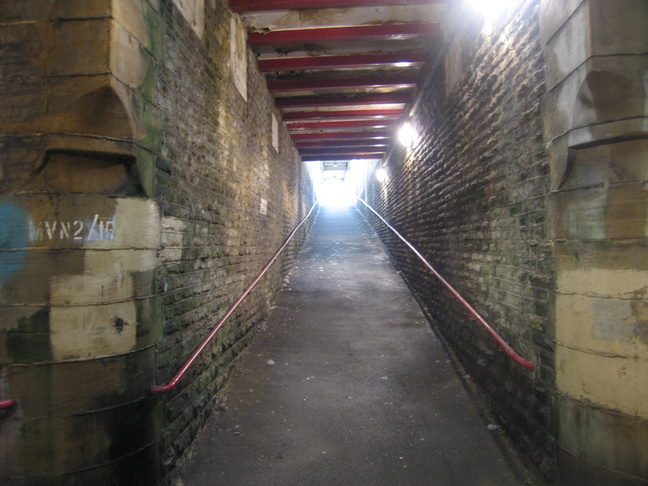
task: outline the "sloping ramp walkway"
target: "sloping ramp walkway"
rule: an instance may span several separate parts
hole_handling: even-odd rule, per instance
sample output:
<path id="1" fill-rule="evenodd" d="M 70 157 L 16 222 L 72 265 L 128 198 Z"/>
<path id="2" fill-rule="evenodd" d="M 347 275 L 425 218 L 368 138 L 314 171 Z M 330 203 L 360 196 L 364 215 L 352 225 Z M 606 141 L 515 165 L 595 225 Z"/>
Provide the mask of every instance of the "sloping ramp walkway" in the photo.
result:
<path id="1" fill-rule="evenodd" d="M 269 320 L 240 359 L 237 370 L 224 390 L 226 400 L 220 410 L 214 413 L 193 448 L 182 475 L 183 486 L 354 485 L 516 486 L 536 483 L 509 450 L 500 431 L 491 429 L 462 383 L 440 343 L 374 233 L 355 209 L 341 210 L 321 209 Z"/>

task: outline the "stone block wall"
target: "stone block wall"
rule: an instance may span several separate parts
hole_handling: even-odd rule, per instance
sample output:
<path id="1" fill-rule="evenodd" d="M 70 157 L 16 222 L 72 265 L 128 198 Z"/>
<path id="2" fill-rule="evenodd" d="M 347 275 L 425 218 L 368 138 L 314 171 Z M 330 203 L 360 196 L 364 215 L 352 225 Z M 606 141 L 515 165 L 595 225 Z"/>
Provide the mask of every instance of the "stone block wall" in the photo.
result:
<path id="1" fill-rule="evenodd" d="M 155 97 L 147 90 L 155 72 L 147 56 L 152 44 L 142 11 L 146 3 L 99 1 L 84 2 L 51 1 L 1 2 L 0 7 L 1 82 L 0 119 L 0 231 L 2 270 L 0 281 L 0 397 L 17 401 L 13 407 L 0 413 L 0 484 L 108 484 L 115 481 L 150 484 L 158 478 L 158 468 L 140 465 L 157 463 L 160 416 L 155 413 L 155 400 L 146 389 L 155 378 L 156 344 L 161 335 L 161 300 L 154 287 L 160 236 L 160 212 L 154 197 L 154 152 L 160 150 Z"/>
<path id="2" fill-rule="evenodd" d="M 640 0 L 544 2 L 541 14 L 542 38 L 547 54 L 547 110 L 545 121 L 551 161 L 551 190 L 548 207 L 549 234 L 554 242 L 556 259 L 556 404 L 558 455 L 565 482 L 574 477 L 589 484 L 645 484 L 648 479 L 648 254 L 645 242 L 648 235 L 648 110 L 648 38 L 644 29 L 648 19 L 648 3 Z"/>
<path id="3" fill-rule="evenodd" d="M 543 47 L 540 41 L 538 1 L 525 1 L 493 20 L 492 33 L 483 32 L 484 20 L 470 8 L 450 10 L 446 46 L 412 108 L 410 118 L 419 135 L 412 149 L 397 149 L 386 163 L 387 179 L 382 185 L 373 179 L 367 198 L 393 224 L 503 337 L 523 357 L 535 364 L 535 371 L 529 371 L 515 364 L 495 346 L 492 338 L 472 320 L 404 245 L 376 222 L 376 226 L 405 279 L 438 332 L 447 341 L 473 381 L 479 384 L 503 427 L 549 476 L 555 475 L 553 423 L 554 358 L 553 343 L 553 253 L 546 229 L 546 199 L 549 189 L 549 163 L 543 126 L 543 104 L 545 84 Z"/>
<path id="4" fill-rule="evenodd" d="M 15 399 L 17 405 L 0 413 L 0 482 L 23 485 L 172 483 L 177 464 L 215 405 L 214 397 L 226 379 L 234 359 L 251 337 L 254 325 L 262 321 L 304 234 L 300 236 L 234 315 L 188 376 L 167 395 L 152 395 L 149 386 L 167 381 L 266 263 L 312 202 L 312 189 L 286 132 L 279 126 L 272 141 L 273 102 L 243 41 L 245 36 L 223 0 L 95 0 L 83 2 L 28 0 L 0 3 L 1 88 L 0 127 L 0 399 Z M 233 56 L 232 41 L 240 47 Z"/>

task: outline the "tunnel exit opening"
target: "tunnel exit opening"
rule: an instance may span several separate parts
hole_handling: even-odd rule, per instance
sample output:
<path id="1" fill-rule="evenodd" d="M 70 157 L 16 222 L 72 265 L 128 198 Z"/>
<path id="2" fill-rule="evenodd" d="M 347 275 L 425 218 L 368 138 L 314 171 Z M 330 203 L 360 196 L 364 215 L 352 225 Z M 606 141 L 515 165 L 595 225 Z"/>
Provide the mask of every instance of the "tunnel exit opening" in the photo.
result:
<path id="1" fill-rule="evenodd" d="M 364 191 L 366 182 L 371 176 L 380 160 L 376 159 L 363 160 L 359 158 L 347 161 L 327 162 L 304 162 L 307 168 L 317 195 L 319 202 L 323 207 L 334 208 L 346 208 L 354 204 L 357 197 Z"/>

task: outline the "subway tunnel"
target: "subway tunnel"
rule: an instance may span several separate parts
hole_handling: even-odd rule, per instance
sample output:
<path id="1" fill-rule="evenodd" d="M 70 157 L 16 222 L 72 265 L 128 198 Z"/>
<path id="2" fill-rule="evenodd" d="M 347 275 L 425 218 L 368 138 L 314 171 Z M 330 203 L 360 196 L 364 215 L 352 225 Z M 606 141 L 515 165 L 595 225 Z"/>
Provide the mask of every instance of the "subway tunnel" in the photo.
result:
<path id="1" fill-rule="evenodd" d="M 648 485 L 648 34 L 648 3 L 643 0 L 98 0 L 3 0 L 0 9 L 0 485 L 167 485 L 236 484 L 217 457 L 204 456 L 211 447 L 252 479 L 251 484 L 479 484 Z M 237 415 L 248 389 L 281 395 L 282 386 L 296 402 L 317 389 L 333 418 L 330 424 L 271 454 L 274 462 L 255 477 L 242 448 L 257 417 Z M 316 371 L 301 377 L 266 352 L 288 328 L 301 339 L 273 351 L 279 357 L 312 346 L 303 358 L 329 353 Z M 374 428 L 346 413 L 346 387 L 357 388 L 356 409 L 366 419 L 380 416 L 376 403 L 402 413 L 411 405 L 421 422 L 397 421 L 397 429 Z M 452 435 L 434 417 L 433 399 L 443 401 L 438 386 L 466 400 L 448 405 L 474 426 Z M 367 352 L 390 363 L 332 367 Z M 190 473 L 198 458 L 214 464 L 205 484 Z M 393 299 L 406 306 L 402 313 L 370 315 Z M 379 453 L 389 445 L 408 451 L 384 461 Z M 473 444 L 453 461 L 457 438 Z M 258 437 L 247 448 L 259 458 L 264 441 Z M 314 306 L 310 318 L 291 321 L 309 304 Z M 236 387 L 257 375 L 236 403 Z M 402 428 L 424 441 L 403 443 Z M 282 373 L 280 380 L 263 389 L 263 379 Z M 345 247 L 345 266 L 331 265 Z M 295 412 L 284 423 L 309 422 Z M 435 434 L 449 441 L 432 446 Z"/>
<path id="2" fill-rule="evenodd" d="M 268 484 L 358 484 L 389 485 L 398 484 L 545 485 L 541 473 L 518 455 L 494 419 L 479 402 L 468 373 L 458 368 L 442 342 L 433 334 L 424 315 L 372 228 L 356 208 L 323 207 L 318 213 L 293 268 L 288 275 L 272 312 L 255 339 L 242 355 L 236 369 L 219 398 L 218 406 L 190 451 L 188 460 L 182 467 L 180 483 L 199 486 L 217 483 L 233 485 Z"/>

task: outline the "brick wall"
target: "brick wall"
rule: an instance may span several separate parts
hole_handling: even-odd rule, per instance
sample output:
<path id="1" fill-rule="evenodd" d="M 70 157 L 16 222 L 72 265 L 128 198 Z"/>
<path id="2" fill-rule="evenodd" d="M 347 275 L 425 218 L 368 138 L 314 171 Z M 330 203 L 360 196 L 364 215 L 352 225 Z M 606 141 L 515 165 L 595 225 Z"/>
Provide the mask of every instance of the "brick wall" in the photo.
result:
<path id="1" fill-rule="evenodd" d="M 2 96 L 0 114 L 0 399 L 13 398 L 17 405 L 0 413 L 0 484 L 172 484 L 185 451 L 206 420 L 236 358 L 265 316 L 307 230 L 307 226 L 237 311 L 176 389 L 164 395 L 152 395 L 149 386 L 168 382 L 207 333 L 265 265 L 313 201 L 312 186 L 281 123 L 273 146 L 271 116 L 279 117 L 252 55 L 242 43 L 247 64 L 247 100 L 233 84 L 230 42 L 231 15 L 225 0 L 95 0 L 84 2 L 27 0 L 0 3 L 0 60 Z"/>
<path id="2" fill-rule="evenodd" d="M 174 3 L 168 1 L 161 4 L 164 52 L 158 61 L 157 98 L 161 113 L 162 148 L 159 158 L 157 176 L 158 199 L 162 214 L 162 236 L 161 265 L 157 277 L 157 287 L 163 299 L 163 337 L 158 349 L 159 379 L 163 383 L 176 372 L 193 349 L 256 276 L 309 206 L 308 192 L 301 200 L 298 192 L 308 190 L 308 182 L 302 177 L 295 151 L 286 132 L 280 129 L 278 151 L 272 146 L 271 125 L 274 104 L 250 52 L 246 102 L 232 82 L 230 52 L 231 15 L 225 1 L 211 2 L 205 12 L 203 38 L 198 37 Z M 294 256 L 300 240 L 296 242 L 237 310 L 178 389 L 162 398 L 164 412 L 160 448 L 164 470 L 168 482 L 172 482 L 177 461 L 201 428 L 216 404 L 213 398 L 228 376 L 232 361 L 250 339 L 254 327 L 267 316 L 270 302 Z"/>
<path id="3" fill-rule="evenodd" d="M 412 121 L 421 137 L 413 148 L 395 150 L 387 164 L 388 179 L 382 186 L 374 179 L 366 197 L 395 226 L 520 354 L 537 366 L 533 373 L 518 366 L 495 348 L 492 339 L 474 322 L 402 244 L 373 220 L 398 267 L 437 331 L 445 338 L 473 381 L 479 384 L 500 422 L 537 464 L 551 475 L 554 467 L 554 449 L 551 412 L 554 383 L 552 331 L 553 265 L 552 250 L 546 234 L 545 201 L 549 186 L 548 165 L 543 130 L 544 62 L 538 27 L 538 1 L 525 1 L 513 12 L 496 19 L 492 35 L 482 34 L 480 18 L 467 11 L 451 11 L 448 48 L 415 105 Z"/>

